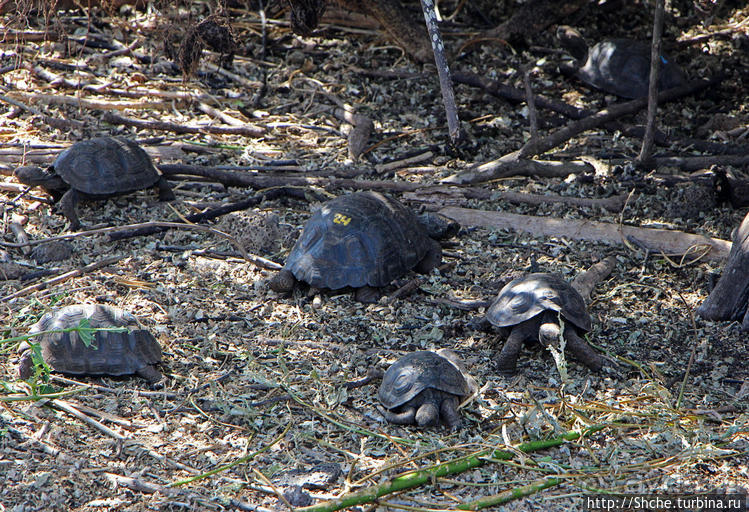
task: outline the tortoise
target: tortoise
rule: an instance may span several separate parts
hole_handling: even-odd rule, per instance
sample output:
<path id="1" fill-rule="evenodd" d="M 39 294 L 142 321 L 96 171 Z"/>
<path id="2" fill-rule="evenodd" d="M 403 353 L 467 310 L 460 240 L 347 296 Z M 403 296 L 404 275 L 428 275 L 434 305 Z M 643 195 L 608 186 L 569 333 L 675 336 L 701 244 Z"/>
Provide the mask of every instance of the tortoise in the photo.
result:
<path id="1" fill-rule="evenodd" d="M 121 309 L 106 305 L 96 304 L 66 306 L 47 313 L 35 324 L 30 328 L 29 334 L 42 333 L 46 331 L 66 329 L 79 326 L 82 320 L 87 320 L 89 327 L 97 328 L 118 327 L 128 329 L 124 331 L 94 331 L 92 343 L 88 347 L 76 331 L 39 334 L 38 341 L 44 361 L 54 370 L 65 374 L 82 375 L 107 375 L 116 376 L 136 374 L 152 383 L 161 380 L 161 373 L 153 366 L 160 362 L 162 357 L 160 345 L 150 332 L 140 327 L 136 318 L 131 314 Z M 33 373 L 32 346 L 27 342 L 22 342 L 20 349 L 22 353 L 19 365 L 19 374 L 22 379 L 28 379 Z"/>
<path id="2" fill-rule="evenodd" d="M 647 96 L 649 80 L 651 49 L 650 45 L 629 39 L 615 39 L 602 41 L 589 48 L 581 34 L 570 26 L 559 26 L 556 33 L 562 45 L 576 61 L 574 73 L 580 80 L 596 88 L 624 98 L 632 99 Z M 662 54 L 658 82 L 659 91 L 683 85 L 685 80 L 682 70 L 672 61 Z"/>
<path id="3" fill-rule="evenodd" d="M 291 251 L 282 270 L 268 282 L 270 289 L 280 293 L 292 291 L 298 281 L 306 282 L 313 287 L 337 290 L 347 287 L 356 288 L 355 297 L 359 302 L 376 302 L 380 295 L 379 289 L 413 269 L 421 273 L 428 273 L 441 263 L 441 246 L 435 239 L 453 235 L 460 228 L 457 224 L 435 214 L 426 214 L 419 217 L 399 202 L 384 194 L 367 191 L 340 196 L 325 203 L 311 216 Z"/>
<path id="4" fill-rule="evenodd" d="M 385 373 L 377 396 L 385 409 L 383 413 L 388 422 L 398 424 L 417 424 L 421 427 L 437 426 L 441 418 L 452 430 L 459 426 L 460 420 L 457 410 L 459 404 L 478 389 L 475 380 L 468 375 L 456 354 L 450 350 L 442 349 L 436 352 L 428 351 L 418 351 L 407 354 L 391 365 Z"/>
<path id="5" fill-rule="evenodd" d="M 78 142 L 61 152 L 50 167 L 45 170 L 36 166 L 25 166 L 17 168 L 14 172 L 14 176 L 23 183 L 32 186 L 41 186 L 59 202 L 60 208 L 71 224 L 71 229 L 78 229 L 81 224 L 76 209 L 79 198 L 101 199 L 155 186 L 159 188 L 159 199 L 165 201 L 174 199 L 174 195 L 168 182 L 155 168 L 148 154 L 134 142 L 121 137 L 100 137 Z"/>
<path id="6" fill-rule="evenodd" d="M 605 360 L 588 345 L 580 336 L 591 329 L 591 320 L 586 310 L 584 299 L 562 276 L 552 273 L 531 273 L 512 280 L 504 286 L 486 312 L 486 319 L 495 326 L 512 329 L 497 359 L 499 371 L 504 374 L 515 373 L 518 354 L 524 341 L 538 341 L 545 346 L 551 345 L 558 348 L 560 336 L 563 334 L 568 348 L 583 364 L 596 371 L 600 370 Z M 560 316 L 564 321 L 564 329 L 563 333 L 560 324 Z"/>

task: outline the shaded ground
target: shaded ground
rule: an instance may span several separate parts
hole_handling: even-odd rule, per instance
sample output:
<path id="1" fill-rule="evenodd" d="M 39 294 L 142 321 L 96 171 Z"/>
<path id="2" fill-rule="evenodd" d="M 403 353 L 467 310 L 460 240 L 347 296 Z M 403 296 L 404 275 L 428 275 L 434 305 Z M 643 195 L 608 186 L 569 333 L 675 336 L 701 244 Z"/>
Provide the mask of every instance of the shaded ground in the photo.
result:
<path id="1" fill-rule="evenodd" d="M 520 235 L 498 227 L 494 230 L 466 228 L 444 248 L 453 269 L 424 279 L 418 292 L 392 304 L 358 305 L 349 294 L 279 297 L 264 286 L 271 273 L 245 261 L 232 243 L 213 232 L 177 230 L 110 243 L 105 235 L 75 237 L 72 259 L 43 265 L 57 275 L 115 255 L 118 262 L 1 304 L 5 337 L 22 334 L 48 307 L 97 301 L 128 309 L 156 334 L 165 351 L 166 386 L 154 391 L 138 379 L 85 378 L 82 385 L 52 379 L 52 387 L 73 393 L 54 401 L 15 400 L 30 388 L 15 379 L 15 345 L 3 343 L 0 367 L 0 510 L 144 510 L 284 508 L 276 494 L 284 490 L 283 472 L 328 461 L 339 464 L 343 474 L 310 494 L 317 499 L 331 498 L 407 470 L 488 448 L 547 438 L 603 422 L 609 427 L 585 439 L 435 481 L 412 492 L 383 498 L 380 507 L 448 508 L 548 477 L 560 476 L 562 483 L 505 506 L 505 510 L 577 510 L 587 491 L 682 492 L 747 489 L 746 338 L 735 324 L 692 321 L 691 312 L 706 297 L 720 262 L 685 264 L 633 248 Z M 141 141 L 159 163 L 252 166 L 286 163 L 286 169 L 254 172 L 263 175 L 363 175 L 366 179 L 431 184 L 459 170 L 518 148 L 527 137 L 527 110 L 461 85 L 456 93 L 472 145 L 457 157 L 448 152 L 437 81 L 430 68 L 418 68 L 368 26 L 329 26 L 317 39 L 299 39 L 271 17 L 267 53 L 261 61 L 261 25 L 256 12 L 236 10 L 230 12 L 238 45 L 231 76 L 205 70 L 219 56 L 205 51 L 196 75 L 187 81 L 162 55 L 158 14 L 125 11 L 115 19 L 99 12 L 90 21 L 78 13 L 62 14 L 52 25 L 70 35 L 93 34 L 128 45 L 137 41 L 137 55 L 108 55 L 113 49 L 84 49 L 72 40 L 3 43 L 3 66 L 22 61 L 91 87 L 80 92 L 23 67 L 1 75 L 9 96 L 56 119 L 83 121 L 83 128 L 53 129 L 37 115 L 7 105 L 1 123 L 3 184 L 16 184 L 10 174 L 28 149 L 27 159 L 49 163 L 58 149 L 90 135 L 125 135 Z M 503 271 L 538 267 L 570 277 L 610 253 L 618 259 L 614 273 L 596 288 L 589 309 L 594 319 L 591 342 L 620 360 L 621 371 L 595 375 L 571 360 L 564 380 L 549 354 L 535 346 L 522 351 L 515 378 L 498 377 L 493 361 L 500 338 L 475 327 L 482 310 L 462 311 L 454 303 L 492 299 Z M 728 3 L 702 26 L 689 3 L 673 8 L 679 19 L 665 30 L 670 40 L 709 34 L 743 21 L 743 28 L 669 51 L 693 78 L 721 70 L 729 74 L 719 87 L 662 108 L 662 129 L 675 138 L 698 137 L 732 145 L 746 144 L 747 8 Z M 378 382 L 348 389 L 344 384 L 364 377 L 372 366 L 384 369 L 407 350 L 452 347 L 464 358 L 483 390 L 463 411 L 464 428 L 454 434 L 386 425 L 374 407 Z M 621 213 L 562 205 L 518 206 L 492 197 L 459 201 L 463 207 L 671 228 L 727 239 L 746 213 L 721 204 L 699 187 L 638 187 Z M 519 65 L 536 65 L 533 84 L 539 93 L 596 110 L 612 99 L 558 75 L 553 29 L 538 35 L 529 48 L 492 43 L 473 47 L 454 66 L 522 87 Z M 587 157 L 600 161 L 601 174 L 592 180 L 511 178 L 481 186 L 494 193 L 508 190 L 596 198 L 630 191 L 610 159 L 635 157 L 640 141 L 603 130 L 587 132 L 554 152 L 553 159 Z M 237 239 L 247 251 L 282 262 L 311 209 L 327 196 L 320 186 L 223 217 L 211 225 Z M 85 228 L 172 219 L 256 193 L 192 180 L 175 182 L 178 201 L 164 205 L 151 190 L 78 207 Z M 67 233 L 65 221 L 37 188 L 25 196 L 3 190 L 5 242 L 15 241 L 7 222 L 13 213 L 29 217 L 25 229 L 33 240 Z M 267 131 L 260 137 L 138 130 L 102 122 L 104 113 L 190 125 L 220 125 L 200 102 Z M 641 5 L 590 10 L 567 22 L 583 28 L 587 38 L 606 35 L 647 39 L 649 16 Z M 358 163 L 349 160 L 343 124 L 334 116 L 334 96 L 375 121 L 374 147 Z M 446 28 L 448 45 L 455 48 L 480 24 L 478 14 L 467 7 Z M 428 161 L 378 174 L 376 166 L 417 150 L 433 150 Z M 168 493 L 152 488 L 204 473 L 249 456 L 246 461 Z M 3 297 L 50 277 L 0 282 Z M 108 433 L 71 415 L 65 403 L 112 429 Z M 6 248 L 10 260 L 38 269 L 18 248 Z M 564 119 L 540 110 L 541 127 L 563 125 Z M 658 148 L 658 155 L 691 154 L 687 147 Z M 252 105 L 265 73 L 268 92 Z M 504 17 L 487 8 L 484 14 L 496 23 Z M 415 276 L 411 274 L 387 289 L 388 294 Z M 451 13 L 458 3 L 448 2 L 442 14 Z M 191 20 L 207 15 L 195 6 Z M 644 113 L 624 121 L 642 124 Z M 31 19 L 31 28 L 44 29 L 42 21 Z"/>

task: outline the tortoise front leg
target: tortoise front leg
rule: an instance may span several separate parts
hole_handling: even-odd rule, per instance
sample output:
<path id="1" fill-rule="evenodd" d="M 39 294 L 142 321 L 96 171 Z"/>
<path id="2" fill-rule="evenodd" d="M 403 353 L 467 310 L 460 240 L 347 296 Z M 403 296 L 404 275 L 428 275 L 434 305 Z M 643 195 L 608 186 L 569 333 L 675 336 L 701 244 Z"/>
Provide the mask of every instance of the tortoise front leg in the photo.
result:
<path id="1" fill-rule="evenodd" d="M 429 239 L 430 245 L 426 254 L 413 269 L 418 273 L 423 274 L 429 274 L 432 270 L 440 265 L 442 261 L 442 247 L 435 239 Z"/>
<path id="2" fill-rule="evenodd" d="M 161 380 L 163 376 L 155 367 L 151 365 L 147 365 L 137 371 L 137 375 L 146 380 L 151 384 L 154 384 Z"/>
<path id="3" fill-rule="evenodd" d="M 460 425 L 461 421 L 457 406 L 459 405 L 457 397 L 451 397 L 443 400 L 440 409 L 440 415 L 442 419 L 446 424 L 450 430 L 456 430 Z"/>
<path id="4" fill-rule="evenodd" d="M 499 355 L 496 360 L 499 373 L 509 376 L 516 372 L 516 362 L 523 342 L 527 336 L 522 323 L 513 327 L 511 332 L 506 341 Z"/>
<path id="5" fill-rule="evenodd" d="M 396 413 L 392 411 L 384 409 L 381 411 L 386 420 L 391 423 L 396 424 L 404 424 L 402 425 L 414 424 L 415 420 L 416 410 L 413 406 L 405 408 L 401 413 Z"/>
<path id="6" fill-rule="evenodd" d="M 604 358 L 597 352 L 583 339 L 578 335 L 574 328 L 565 329 L 565 337 L 570 351 L 579 361 L 594 371 L 600 371 L 604 364 Z"/>
<path id="7" fill-rule="evenodd" d="M 161 176 L 156 186 L 158 187 L 160 201 L 171 201 L 175 199 L 175 196 L 172 189 L 171 185 L 165 177 Z"/>
<path id="8" fill-rule="evenodd" d="M 368 286 L 363 286 L 355 290 L 354 297 L 358 302 L 367 303 L 374 303 L 378 302 L 379 298 L 381 297 L 382 293 L 379 288 L 372 287 Z"/>
<path id="9" fill-rule="evenodd" d="M 59 202 L 59 206 L 63 214 L 71 223 L 70 230 L 78 230 L 81 225 L 76 209 L 79 199 L 79 194 L 75 189 L 71 188 L 65 192 Z"/>

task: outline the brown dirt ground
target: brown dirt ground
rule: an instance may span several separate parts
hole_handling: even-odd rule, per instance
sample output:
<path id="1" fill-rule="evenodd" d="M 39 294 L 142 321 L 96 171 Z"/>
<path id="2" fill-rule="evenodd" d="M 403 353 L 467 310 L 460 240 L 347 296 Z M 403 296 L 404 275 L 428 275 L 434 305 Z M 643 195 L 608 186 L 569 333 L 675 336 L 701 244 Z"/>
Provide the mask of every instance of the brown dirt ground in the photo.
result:
<path id="1" fill-rule="evenodd" d="M 103 235 L 74 238 L 72 259 L 42 265 L 55 276 L 110 256 L 121 257 L 114 264 L 2 303 L 3 336 L 21 335 L 47 308 L 82 302 L 114 304 L 137 315 L 163 345 L 166 385 L 154 391 L 137 378 L 79 378 L 83 385 L 52 379 L 51 390 L 72 392 L 56 400 L 28 400 L 29 385 L 16 380 L 16 344 L 0 346 L 0 511 L 282 509 L 283 472 L 328 461 L 339 464 L 343 475 L 310 494 L 317 500 L 332 498 L 413 468 L 487 448 L 547 438 L 602 422 L 609 427 L 585 439 L 494 463 L 402 493 L 382 498 L 376 507 L 411 510 L 444 509 L 556 475 L 563 483 L 502 506 L 502 510 L 578 510 L 582 494 L 594 492 L 678 492 L 748 490 L 746 337 L 737 324 L 692 320 L 691 313 L 705 298 L 721 264 L 707 261 L 686 265 L 632 248 L 516 234 L 499 226 L 495 229 L 466 228 L 444 248 L 454 269 L 426 277 L 417 293 L 391 304 L 360 305 L 348 294 L 276 296 L 264 284 L 273 273 L 246 262 L 231 244 L 214 233 L 173 229 L 163 234 L 111 242 Z M 411 62 L 368 25 L 329 25 L 317 39 L 296 38 L 271 10 L 267 53 L 262 61 L 258 13 L 241 8 L 230 11 L 239 46 L 232 69 L 243 81 L 205 70 L 219 56 L 205 51 L 197 74 L 186 81 L 163 56 L 158 29 L 165 16 L 125 9 L 116 16 L 71 12 L 52 17 L 50 27 L 72 35 L 92 33 L 136 47 L 153 62 L 59 41 L 2 42 L 2 66 L 21 60 L 93 87 L 78 91 L 52 83 L 22 67 L 2 74 L 4 93 L 53 117 L 83 121 L 83 129 L 63 130 L 50 127 L 37 115 L 6 104 L 1 119 L 3 185 L 16 183 L 9 173 L 20 163 L 19 148 L 46 145 L 58 148 L 93 135 L 126 135 L 142 142 L 160 163 L 251 166 L 292 159 L 302 171 L 345 174 L 366 170 L 365 178 L 430 184 L 465 167 L 518 149 L 528 134 L 526 110 L 462 85 L 456 92 L 472 146 L 458 156 L 444 150 L 446 134 L 435 75 Z M 507 270 L 527 270 L 534 257 L 541 270 L 559 272 L 570 278 L 607 254 L 616 256 L 616 271 L 596 288 L 589 309 L 595 323 L 589 339 L 602 350 L 638 364 L 595 374 L 571 360 L 564 380 L 549 354 L 536 347 L 523 349 L 515 378 L 498 377 L 493 361 L 501 339 L 476 327 L 483 309 L 466 312 L 443 301 L 489 300 L 497 293 L 499 277 Z M 746 129 L 747 7 L 740 2 L 726 2 L 710 16 L 698 16 L 691 2 L 674 2 L 666 39 L 714 33 L 741 22 L 744 28 L 669 51 L 692 77 L 727 72 L 721 86 L 661 108 L 661 127 L 675 138 L 698 137 L 734 145 L 746 144 Z M 342 385 L 388 365 L 407 351 L 442 347 L 456 349 L 481 385 L 481 395 L 463 409 L 463 428 L 456 433 L 389 426 L 375 409 L 377 383 L 349 389 Z M 638 189 L 621 214 L 562 205 L 526 206 L 491 198 L 463 201 L 465 207 L 669 228 L 727 239 L 745 214 L 691 187 Z M 519 65 L 533 65 L 536 92 L 597 110 L 612 99 L 558 75 L 560 56 L 549 29 L 529 45 L 485 44 L 460 57 L 454 66 L 522 87 Z M 636 156 L 640 141 L 604 130 L 588 131 L 552 152 L 554 158 L 594 157 L 610 172 L 591 180 L 514 178 L 482 185 L 492 192 L 515 191 L 589 198 L 630 192 L 607 161 Z M 175 181 L 178 201 L 164 205 L 150 190 L 78 207 L 85 227 L 174 219 L 209 206 L 241 199 L 254 192 L 193 181 Z M 281 262 L 323 191 L 310 187 L 297 197 L 277 199 L 212 223 L 255 253 Z M 198 100 L 180 101 L 142 91 L 181 92 L 247 122 L 238 109 L 255 95 L 264 72 L 269 87 L 250 122 L 268 128 L 264 137 L 175 133 L 113 126 L 100 118 L 120 100 L 140 103 L 116 112 L 131 117 L 208 126 L 222 123 L 199 109 Z M 569 21 L 592 39 L 605 35 L 647 39 L 650 15 L 640 2 L 623 2 L 585 10 Z M 14 213 L 28 216 L 26 230 L 34 241 L 67 232 L 65 219 L 45 202 L 3 190 L 4 222 Z M 348 159 L 344 126 L 332 114 L 333 103 L 323 90 L 375 121 L 377 146 L 356 163 Z M 503 2 L 468 2 L 446 30 L 448 46 L 455 48 L 480 25 L 479 9 L 495 24 L 505 18 Z M 427 147 L 436 150 L 433 159 L 383 175 L 374 173 L 375 165 Z M 251 454 L 251 459 L 170 491 L 152 492 L 145 484 L 165 485 L 228 465 Z M 5 296 L 48 277 L 0 281 L 0 295 Z M 109 433 L 64 411 L 59 400 L 109 427 Z M 43 94 L 95 100 L 102 104 L 55 103 Z M 11 261 L 39 268 L 17 248 L 6 248 Z M 180 19 L 199 19 L 209 13 L 198 3 Z M 382 78 L 371 71 L 394 70 L 418 76 Z M 695 153 L 682 147 L 658 148 L 658 155 Z M 565 121 L 540 110 L 542 127 Z M 29 29 L 44 29 L 44 20 L 29 17 Z M 117 477 L 134 478 L 140 485 L 115 484 Z M 443 13 L 451 13 L 459 2 L 441 2 Z M 388 293 L 415 276 L 410 274 L 387 289 Z M 6 222 L 3 241 L 15 242 Z M 644 112 L 624 122 L 642 124 Z M 40 159 L 49 163 L 56 149 Z"/>

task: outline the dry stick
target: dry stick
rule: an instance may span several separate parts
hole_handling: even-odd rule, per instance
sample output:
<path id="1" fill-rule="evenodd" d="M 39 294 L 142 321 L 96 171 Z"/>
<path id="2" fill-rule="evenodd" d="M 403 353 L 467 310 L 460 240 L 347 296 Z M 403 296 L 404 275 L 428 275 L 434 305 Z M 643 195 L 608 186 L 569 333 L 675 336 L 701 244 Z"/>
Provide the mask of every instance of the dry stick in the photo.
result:
<path id="1" fill-rule="evenodd" d="M 640 164 L 647 162 L 652 154 L 652 149 L 654 142 L 655 126 L 658 104 L 658 77 L 660 66 L 662 36 L 665 4 L 664 0 L 656 0 L 655 5 L 651 51 L 651 64 L 649 73 L 648 104 L 648 108 L 646 130 L 638 160 Z"/>
<path id="2" fill-rule="evenodd" d="M 673 230 L 628 226 L 596 221 L 564 219 L 515 214 L 506 212 L 481 210 L 453 207 L 444 207 L 439 213 L 454 220 L 465 227 L 483 227 L 499 229 L 509 229 L 528 233 L 534 236 L 563 237 L 616 244 L 623 244 L 625 239 L 631 237 L 638 240 L 652 250 L 672 254 L 684 254 L 692 252 L 696 246 L 704 247 L 707 252 L 706 256 L 715 261 L 726 260 L 732 243 L 725 240 Z"/>
<path id="3" fill-rule="evenodd" d="M 49 402 L 52 406 L 61 410 L 79 419 L 90 426 L 100 431 L 106 435 L 122 442 L 126 437 L 118 433 L 96 420 L 84 414 L 67 402 L 58 399 L 54 399 Z"/>
<path id="4" fill-rule="evenodd" d="M 503 84 L 497 81 L 488 79 L 472 73 L 463 73 L 457 72 L 452 75 L 455 82 L 483 89 L 488 94 L 517 103 L 521 103 L 526 101 L 527 95 L 523 90 Z M 553 111 L 572 119 L 580 119 L 592 113 L 587 110 L 578 108 L 563 102 L 553 100 L 540 95 L 534 95 L 535 106 Z"/>
<path id="5" fill-rule="evenodd" d="M 49 116 L 43 113 L 39 110 L 28 106 L 21 102 L 5 95 L 0 95 L 0 101 L 13 105 L 41 117 L 43 122 L 54 128 L 66 130 L 77 129 L 82 129 L 86 126 L 83 122 L 72 120 L 60 119 Z"/>
<path id="6" fill-rule="evenodd" d="M 183 125 L 161 121 L 145 120 L 124 117 L 112 112 L 106 112 L 102 117 L 103 121 L 111 124 L 131 126 L 143 129 L 162 131 L 170 131 L 176 133 L 207 133 L 218 134 L 241 135 L 252 137 L 262 137 L 266 132 L 265 128 L 246 124 L 242 126 L 191 126 Z"/>
<path id="7" fill-rule="evenodd" d="M 9 226 L 19 244 L 25 244 L 21 249 L 23 254 L 28 256 L 31 252 L 31 248 L 27 245 L 29 241 L 28 235 L 25 231 L 22 224 L 23 222 L 23 218 L 17 214 L 13 214 Z"/>
<path id="8" fill-rule="evenodd" d="M 523 72 L 524 83 L 526 100 L 526 104 L 528 108 L 528 117 L 530 128 L 530 139 L 527 143 L 533 147 L 538 139 L 538 128 L 537 113 L 534 96 L 531 84 L 530 75 L 531 71 L 526 68 Z"/>
<path id="9" fill-rule="evenodd" d="M 634 113 L 642 109 L 647 103 L 647 98 L 640 98 L 604 109 L 591 116 L 572 123 L 563 128 L 540 139 L 531 147 L 527 144 L 517 151 L 505 155 L 497 159 L 477 165 L 447 178 L 441 181 L 448 183 L 461 183 L 465 184 L 491 180 L 500 177 L 505 176 L 508 165 L 513 165 L 517 162 L 535 155 L 543 153 L 559 145 L 584 131 L 595 128 L 622 116 Z M 696 92 L 716 83 L 720 79 L 716 77 L 710 80 L 696 80 L 679 87 L 673 88 L 660 93 L 658 97 L 660 102 L 670 101 Z"/>
<path id="10" fill-rule="evenodd" d="M 573 280 L 571 285 L 584 299 L 586 303 L 589 303 L 591 294 L 596 285 L 610 274 L 613 270 L 616 264 L 616 258 L 613 256 L 608 256 L 603 260 L 593 265 L 585 271 L 579 273 Z"/>
<path id="11" fill-rule="evenodd" d="M 520 444 L 514 447 L 513 451 L 496 449 L 488 449 L 425 469 L 407 472 L 381 484 L 375 485 L 333 500 L 326 501 L 315 505 L 296 509 L 299 512 L 331 512 L 358 505 L 375 502 L 379 498 L 386 495 L 420 486 L 431 482 L 437 478 L 462 473 L 483 465 L 493 460 L 512 460 L 518 452 L 526 453 L 558 446 L 568 441 L 573 441 L 609 427 L 604 424 L 598 424 L 590 427 L 581 432 L 568 432 L 560 436 L 546 440 L 533 441 Z"/>
<path id="12" fill-rule="evenodd" d="M 523 91 L 519 89 L 470 73 L 457 73 L 453 75 L 454 81 L 482 89 L 489 94 L 513 102 L 521 103 L 526 100 Z M 699 151 L 723 154 L 746 153 L 746 148 L 741 146 L 730 146 L 725 144 L 690 138 L 675 138 L 657 130 L 655 130 L 655 142 L 663 146 L 669 147 L 677 144 L 681 146 L 695 149 Z M 590 110 L 578 108 L 564 102 L 552 100 L 539 95 L 534 95 L 534 100 L 537 106 L 560 114 L 571 119 L 578 120 L 596 113 Z M 620 122 L 610 122 L 603 125 L 607 130 L 612 131 L 618 130 L 630 137 L 640 138 L 644 136 L 645 129 L 637 126 L 631 127 L 622 126 Z"/>
<path id="13" fill-rule="evenodd" d="M 419 276 L 412 279 L 396 290 L 388 297 L 387 301 L 388 305 L 393 303 L 404 296 L 408 295 L 418 289 L 422 282 L 428 276 Z M 438 267 L 439 272 L 442 273 L 452 268 L 457 264 L 453 261 L 444 264 Z"/>
<path id="14" fill-rule="evenodd" d="M 619 195 L 603 198 L 584 198 L 564 196 L 546 195 L 508 191 L 491 194 L 487 190 L 487 199 L 490 194 L 493 199 L 503 200 L 512 203 L 516 203 L 536 205 L 553 204 L 563 204 L 577 207 L 592 208 L 602 208 L 608 211 L 616 213 L 621 211 L 628 196 Z M 443 190 L 436 187 L 428 187 L 420 191 L 411 193 L 404 193 L 403 198 L 412 201 L 429 202 L 431 205 L 449 203 L 452 197 L 448 196 L 448 201 L 440 201 L 439 197 L 435 198 L 434 194 L 440 194 Z M 455 190 L 459 192 L 467 189 L 459 188 Z"/>
<path id="15" fill-rule="evenodd" d="M 0 298 L 0 303 L 9 301 L 16 298 L 24 296 L 30 293 L 44 289 L 61 283 L 68 280 L 117 262 L 123 257 L 121 256 L 114 256 L 89 264 L 82 268 L 74 270 L 50 279 L 24 288 L 4 297 Z"/>
<path id="16" fill-rule="evenodd" d="M 450 140 L 453 145 L 458 145 L 460 138 L 460 125 L 449 67 L 446 56 L 443 42 L 436 16 L 435 7 L 433 0 L 421 0 L 421 4 L 434 55 L 436 65 L 445 109 Z"/>
<path id="17" fill-rule="evenodd" d="M 217 498 L 211 498 L 203 496 L 193 491 L 188 491 L 177 489 L 151 482 L 107 472 L 103 475 L 115 485 L 125 487 L 134 491 L 151 494 L 157 492 L 165 496 L 183 496 L 207 503 L 217 502 Z M 222 507 L 227 505 L 233 509 L 255 512 L 272 512 L 271 509 L 232 499 L 227 503 L 221 501 Z"/>
<path id="18" fill-rule="evenodd" d="M 379 190 L 403 192 L 448 189 L 443 186 L 426 187 L 420 183 L 373 180 L 363 180 L 331 177 L 290 175 L 274 176 L 250 174 L 245 172 L 234 172 L 211 167 L 177 164 L 162 164 L 157 167 L 165 176 L 186 175 L 200 176 L 214 180 L 228 186 L 248 187 L 258 189 L 277 187 L 319 186 L 328 189 L 348 188 L 358 190 Z M 535 161 L 524 160 L 513 162 L 507 166 L 508 175 L 525 176 L 565 177 L 572 173 L 578 173 L 595 170 L 592 165 L 582 162 Z M 479 188 L 461 188 L 469 196 L 478 194 L 481 198 L 486 190 Z"/>

